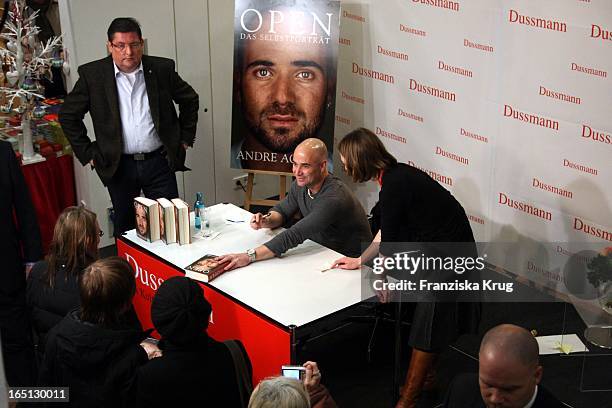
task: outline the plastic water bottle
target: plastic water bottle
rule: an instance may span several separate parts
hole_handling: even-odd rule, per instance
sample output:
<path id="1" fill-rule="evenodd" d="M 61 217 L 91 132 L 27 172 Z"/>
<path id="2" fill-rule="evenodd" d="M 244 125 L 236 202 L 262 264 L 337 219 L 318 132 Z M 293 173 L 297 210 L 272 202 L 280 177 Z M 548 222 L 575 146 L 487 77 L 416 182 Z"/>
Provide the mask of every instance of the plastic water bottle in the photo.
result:
<path id="1" fill-rule="evenodd" d="M 203 221 L 205 210 L 205 206 L 203 200 L 203 194 L 200 192 L 196 192 L 196 200 L 194 204 L 195 222 L 195 228 L 197 232 L 202 230 Z"/>
<path id="2" fill-rule="evenodd" d="M 203 205 L 203 208 L 201 216 L 202 229 L 204 233 L 205 236 L 209 236 L 213 233 L 212 232 L 210 228 L 210 208 L 205 208 Z"/>

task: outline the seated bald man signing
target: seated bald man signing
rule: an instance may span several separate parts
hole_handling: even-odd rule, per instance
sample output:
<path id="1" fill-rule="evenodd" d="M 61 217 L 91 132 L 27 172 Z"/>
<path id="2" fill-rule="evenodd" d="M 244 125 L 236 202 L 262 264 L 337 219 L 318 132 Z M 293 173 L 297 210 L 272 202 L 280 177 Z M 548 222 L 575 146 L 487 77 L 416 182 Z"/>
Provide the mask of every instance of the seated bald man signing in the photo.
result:
<path id="1" fill-rule="evenodd" d="M 282 226 L 299 211 L 304 216 L 298 222 L 259 247 L 250 249 L 246 253 L 230 254 L 219 257 L 220 262 L 230 261 L 226 270 L 245 266 L 252 262 L 279 256 L 308 239 L 348 256 L 360 256 L 362 242 L 370 242 L 372 237 L 365 212 L 358 200 L 341 180 L 328 173 L 327 166 L 328 153 L 325 145 L 320 139 L 308 138 L 296 147 L 293 157 L 293 173 L 295 177 L 288 196 L 265 215 L 258 213 L 253 215 L 250 224 L 253 229 L 268 228 L 276 228 Z"/>
<path id="2" fill-rule="evenodd" d="M 479 374 L 463 374 L 455 378 L 448 389 L 443 408 L 560 408 L 565 407 L 553 395 L 540 385 L 543 369 L 539 362 L 539 350 L 537 342 L 531 333 L 521 327 L 509 324 L 503 324 L 490 329 L 485 335 L 481 343 L 479 354 Z"/>

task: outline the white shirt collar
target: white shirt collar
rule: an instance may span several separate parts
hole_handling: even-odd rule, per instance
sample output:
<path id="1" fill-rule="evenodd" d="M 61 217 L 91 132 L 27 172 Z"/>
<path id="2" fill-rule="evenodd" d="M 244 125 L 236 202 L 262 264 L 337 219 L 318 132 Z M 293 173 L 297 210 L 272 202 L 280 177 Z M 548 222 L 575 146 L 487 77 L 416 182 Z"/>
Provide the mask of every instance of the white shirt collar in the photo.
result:
<path id="1" fill-rule="evenodd" d="M 121 72 L 113 60 L 113 64 L 115 76 L 116 78 L 119 73 L 124 74 L 128 74 Z M 141 62 L 136 70 L 129 74 L 134 74 L 139 72 L 143 72 L 143 68 L 142 61 Z"/>
<path id="2" fill-rule="evenodd" d="M 528 403 L 526 404 L 524 408 L 531 408 L 533 405 L 537 396 L 538 390 L 538 386 L 536 385 L 534 393 L 532 397 Z"/>

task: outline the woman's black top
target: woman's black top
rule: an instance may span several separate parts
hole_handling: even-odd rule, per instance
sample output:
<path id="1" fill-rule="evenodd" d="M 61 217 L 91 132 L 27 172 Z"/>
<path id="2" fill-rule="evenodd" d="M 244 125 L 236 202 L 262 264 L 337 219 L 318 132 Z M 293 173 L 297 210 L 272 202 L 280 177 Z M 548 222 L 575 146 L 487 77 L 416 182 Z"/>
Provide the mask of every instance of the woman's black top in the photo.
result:
<path id="1" fill-rule="evenodd" d="M 31 321 L 36 333 L 39 337 L 39 348 L 44 351 L 45 338 L 50 329 L 57 325 L 70 311 L 76 309 L 80 304 L 78 282 L 77 276 L 69 273 L 62 264 L 56 271 L 54 284 L 52 289 L 44 280 L 44 275 L 48 267 L 47 261 L 40 261 L 34 265 L 28 278 L 27 285 L 27 302 L 30 313 Z"/>
<path id="2" fill-rule="evenodd" d="M 473 242 L 474 240 L 469 222 L 463 208 L 455 198 L 446 189 L 424 172 L 414 167 L 401 163 L 384 171 L 382 178 L 382 185 L 379 195 L 380 219 L 380 226 L 382 233 L 381 253 L 387 254 L 383 249 L 384 243 L 405 242 Z"/>

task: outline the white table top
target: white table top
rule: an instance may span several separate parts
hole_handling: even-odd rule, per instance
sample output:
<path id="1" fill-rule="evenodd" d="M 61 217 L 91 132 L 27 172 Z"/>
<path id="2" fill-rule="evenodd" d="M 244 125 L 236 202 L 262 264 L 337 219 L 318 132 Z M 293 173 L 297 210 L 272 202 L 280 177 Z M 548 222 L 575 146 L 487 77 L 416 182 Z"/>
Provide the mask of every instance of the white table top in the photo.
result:
<path id="1" fill-rule="evenodd" d="M 214 280 L 210 285 L 231 296 L 272 319 L 286 326 L 292 325 L 301 326 L 362 301 L 360 270 L 351 271 L 336 269 L 325 272 L 320 271 L 329 267 L 341 254 L 309 240 L 278 258 L 256 262 L 244 267 L 226 273 Z M 175 266 L 182 269 L 206 254 L 222 255 L 227 253 L 242 252 L 265 243 L 280 230 L 265 229 L 256 231 L 249 227 L 250 213 L 232 204 L 219 204 L 209 208 L 212 229 L 220 234 L 213 239 L 194 238 L 191 245 L 165 244 L 161 241 L 150 243 L 137 237 L 134 230 L 128 232 L 124 238 L 158 256 Z M 244 221 L 239 223 L 225 221 L 227 219 Z"/>

